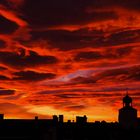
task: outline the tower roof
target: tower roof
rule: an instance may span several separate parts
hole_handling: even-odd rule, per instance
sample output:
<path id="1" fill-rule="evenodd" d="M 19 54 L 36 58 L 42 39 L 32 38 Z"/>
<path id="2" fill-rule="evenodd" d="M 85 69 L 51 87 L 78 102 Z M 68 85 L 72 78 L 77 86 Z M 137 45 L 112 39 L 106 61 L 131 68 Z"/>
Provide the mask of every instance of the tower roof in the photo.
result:
<path id="1" fill-rule="evenodd" d="M 127 104 L 132 103 L 132 98 L 127 94 L 123 99 L 124 104 L 125 103 L 129 103 Z"/>

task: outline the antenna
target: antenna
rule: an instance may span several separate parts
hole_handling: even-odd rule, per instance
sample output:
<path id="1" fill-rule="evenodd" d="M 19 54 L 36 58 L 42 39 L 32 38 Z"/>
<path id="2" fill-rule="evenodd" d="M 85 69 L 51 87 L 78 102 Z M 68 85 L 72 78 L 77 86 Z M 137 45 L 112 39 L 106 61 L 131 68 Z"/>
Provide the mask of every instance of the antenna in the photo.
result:
<path id="1" fill-rule="evenodd" d="M 126 95 L 128 95 L 129 94 L 128 90 L 129 90 L 127 86 L 126 91 Z"/>

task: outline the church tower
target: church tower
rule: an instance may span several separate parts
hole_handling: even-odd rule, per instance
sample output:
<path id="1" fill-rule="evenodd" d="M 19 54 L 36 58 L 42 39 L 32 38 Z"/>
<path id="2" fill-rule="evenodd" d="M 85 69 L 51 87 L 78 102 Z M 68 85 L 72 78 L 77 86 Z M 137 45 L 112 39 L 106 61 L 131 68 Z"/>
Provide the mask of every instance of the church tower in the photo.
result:
<path id="1" fill-rule="evenodd" d="M 133 128 L 137 127 L 137 111 L 136 109 L 132 107 L 132 99 L 127 93 L 126 95 L 123 99 L 123 108 L 119 109 L 119 118 L 118 116 L 119 124 L 124 128 Z"/>

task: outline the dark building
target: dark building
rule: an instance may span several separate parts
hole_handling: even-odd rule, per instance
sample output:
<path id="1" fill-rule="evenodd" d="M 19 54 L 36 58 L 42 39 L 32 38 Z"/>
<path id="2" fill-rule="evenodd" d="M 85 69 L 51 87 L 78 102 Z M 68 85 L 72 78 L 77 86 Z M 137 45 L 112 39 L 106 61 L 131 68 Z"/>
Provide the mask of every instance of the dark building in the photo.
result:
<path id="1" fill-rule="evenodd" d="M 128 93 L 123 99 L 123 109 L 122 107 L 119 111 L 118 121 L 119 119 L 119 124 L 124 128 L 133 128 L 137 127 L 137 111 L 136 109 L 132 107 L 132 98 L 128 96 Z"/>
<path id="2" fill-rule="evenodd" d="M 38 116 L 35 116 L 35 120 L 38 120 Z"/>
<path id="3" fill-rule="evenodd" d="M 0 120 L 3 120 L 4 118 L 4 114 L 0 114 Z"/>
<path id="4" fill-rule="evenodd" d="M 82 118 L 82 116 L 76 116 L 76 123 L 80 124 L 87 123 L 87 118 L 85 114 Z"/>
<path id="5" fill-rule="evenodd" d="M 62 123 L 64 122 L 64 116 L 63 115 L 59 115 L 59 122 Z"/>
<path id="6" fill-rule="evenodd" d="M 53 115 L 53 121 L 54 123 L 58 123 L 58 119 L 57 115 Z"/>

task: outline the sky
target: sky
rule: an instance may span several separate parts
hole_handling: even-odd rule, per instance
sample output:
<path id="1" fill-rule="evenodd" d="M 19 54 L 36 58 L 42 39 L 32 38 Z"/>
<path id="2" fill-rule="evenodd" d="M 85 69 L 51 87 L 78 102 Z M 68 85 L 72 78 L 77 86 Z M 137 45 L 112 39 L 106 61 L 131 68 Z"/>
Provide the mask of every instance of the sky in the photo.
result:
<path id="1" fill-rule="evenodd" d="M 51 118 L 52 115 L 64 114 L 65 120 L 69 119 L 73 119 L 78 115 L 87 115 L 89 121 L 101 120 L 112 121 L 117 121 L 118 117 L 118 109 L 122 107 L 122 99 L 126 94 L 127 89 L 129 94 L 133 99 L 133 106 L 140 110 L 140 37 L 140 1 L 138 0 L 83 0 L 0 0 L 0 113 L 4 113 L 6 118 L 33 118 L 37 115 L 40 118 Z"/>

